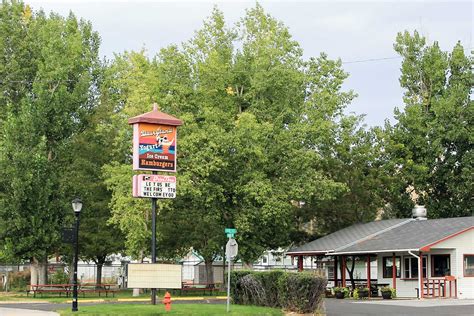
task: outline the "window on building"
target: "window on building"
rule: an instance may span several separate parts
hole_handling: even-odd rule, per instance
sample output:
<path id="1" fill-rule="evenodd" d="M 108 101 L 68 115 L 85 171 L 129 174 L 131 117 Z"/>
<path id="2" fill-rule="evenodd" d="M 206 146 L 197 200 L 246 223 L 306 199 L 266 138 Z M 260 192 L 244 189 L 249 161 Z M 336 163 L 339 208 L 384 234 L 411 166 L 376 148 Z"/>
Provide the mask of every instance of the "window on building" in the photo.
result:
<path id="1" fill-rule="evenodd" d="M 327 266 L 327 279 L 329 280 L 333 280 L 334 278 L 334 266 Z"/>
<path id="2" fill-rule="evenodd" d="M 383 278 L 392 278 L 393 257 L 383 257 Z M 400 257 L 398 256 L 396 257 L 395 257 L 396 277 L 399 278 L 400 278 Z"/>
<path id="3" fill-rule="evenodd" d="M 432 262 L 431 260 L 432 267 L 431 271 L 432 277 L 438 277 L 449 276 L 450 274 L 450 256 L 448 255 L 433 255 L 431 256 Z"/>
<path id="4" fill-rule="evenodd" d="M 418 264 L 418 259 L 414 257 L 404 257 L 404 278 L 409 279 L 417 279 L 418 277 L 418 273 L 419 269 Z M 426 278 L 427 260 L 428 259 L 424 256 L 422 257 L 423 263 L 423 277 Z"/>
<path id="5" fill-rule="evenodd" d="M 464 255 L 464 276 L 467 277 L 474 277 L 474 254 L 466 254 L 468 255 Z"/>
<path id="6" fill-rule="evenodd" d="M 268 262 L 267 256 L 263 256 L 263 261 L 262 259 L 264 265 L 265 264 Z"/>

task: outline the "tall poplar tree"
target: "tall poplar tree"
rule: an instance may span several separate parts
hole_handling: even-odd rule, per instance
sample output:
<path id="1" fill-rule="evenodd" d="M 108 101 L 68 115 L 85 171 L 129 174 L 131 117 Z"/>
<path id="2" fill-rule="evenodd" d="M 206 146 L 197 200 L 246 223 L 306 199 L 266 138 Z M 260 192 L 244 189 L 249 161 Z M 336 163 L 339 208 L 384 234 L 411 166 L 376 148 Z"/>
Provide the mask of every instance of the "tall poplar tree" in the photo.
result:
<path id="1" fill-rule="evenodd" d="M 416 32 L 412 34 L 405 32 L 398 34 L 394 48 L 403 58 L 400 81 L 401 86 L 405 89 L 403 110 L 395 109 L 395 116 L 397 123 L 392 127 L 387 128 L 389 142 L 387 146 L 391 159 L 390 164 L 391 172 L 402 182 L 401 189 L 410 192 L 416 203 L 427 205 L 429 218 L 466 216 L 473 215 L 473 202 L 474 182 L 472 176 L 474 169 L 474 134 L 472 128 L 474 121 L 474 103 L 471 98 L 474 81 L 472 70 L 472 57 L 467 56 L 464 48 L 459 41 L 449 53 L 441 50 L 438 43 L 427 44 L 425 39 Z M 409 210 L 396 212 L 397 216 L 410 216 Z"/>
<path id="2" fill-rule="evenodd" d="M 70 202 L 76 193 L 74 187 L 65 192 L 60 185 L 68 175 L 64 163 L 70 152 L 71 138 L 84 128 L 89 114 L 95 107 L 97 94 L 99 63 L 98 57 L 99 35 L 93 31 L 90 23 L 77 19 L 72 13 L 66 18 L 52 13 L 48 15 L 41 11 L 33 12 L 28 5 L 15 1 L 4 1 L 0 7 L 0 185 L 0 219 L 3 223 L 0 232 L 0 241 L 6 253 L 13 258 L 29 260 L 40 267 L 39 280 L 36 279 L 36 270 L 32 268 L 32 282 L 46 283 L 46 266 L 49 255 L 54 254 L 60 245 L 59 232 L 67 217 L 72 218 Z"/>

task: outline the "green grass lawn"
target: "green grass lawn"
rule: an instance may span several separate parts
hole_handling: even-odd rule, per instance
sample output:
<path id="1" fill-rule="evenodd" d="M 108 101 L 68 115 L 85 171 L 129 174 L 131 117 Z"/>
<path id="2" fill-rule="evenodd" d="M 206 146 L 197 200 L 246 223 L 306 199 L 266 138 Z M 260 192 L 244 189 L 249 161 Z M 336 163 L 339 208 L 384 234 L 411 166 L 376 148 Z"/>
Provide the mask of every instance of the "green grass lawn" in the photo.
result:
<path id="1" fill-rule="evenodd" d="M 205 316 L 216 315 L 231 315 L 256 316 L 260 315 L 271 316 L 275 315 L 282 316 L 283 314 L 281 310 L 269 308 L 250 306 L 231 305 L 231 313 L 226 313 L 226 304 L 220 304 L 216 305 L 210 304 L 173 304 L 170 312 L 166 312 L 162 304 L 154 306 L 152 305 L 126 304 L 99 304 L 101 305 L 89 306 L 79 306 L 79 312 L 71 312 L 70 308 L 66 309 L 56 310 L 62 315 L 187 315 Z"/>
<path id="2" fill-rule="evenodd" d="M 0 292 L 0 301 L 45 301 L 53 303 L 64 303 L 70 301 L 72 297 L 66 297 L 64 294 L 60 295 L 55 293 L 45 293 L 41 296 L 39 293 L 35 299 L 32 294 L 27 296 L 26 291 L 20 292 Z M 136 298 L 143 299 L 150 298 L 150 292 L 142 293 L 137 297 L 132 297 L 132 290 L 124 290 L 116 293 L 114 298 L 110 293 L 108 297 L 105 297 L 105 293 L 102 293 L 100 297 L 98 293 L 86 293 L 84 298 L 81 293 L 79 296 L 79 302 L 82 300 L 97 300 L 99 299 L 112 302 L 122 298 Z M 184 293 L 181 296 L 178 290 L 170 295 L 173 297 L 190 297 L 192 296 L 203 297 L 227 296 L 225 292 L 219 292 L 212 296 L 208 294 L 204 295 L 200 292 Z M 160 299 L 164 296 L 164 291 L 161 291 L 157 294 Z"/>

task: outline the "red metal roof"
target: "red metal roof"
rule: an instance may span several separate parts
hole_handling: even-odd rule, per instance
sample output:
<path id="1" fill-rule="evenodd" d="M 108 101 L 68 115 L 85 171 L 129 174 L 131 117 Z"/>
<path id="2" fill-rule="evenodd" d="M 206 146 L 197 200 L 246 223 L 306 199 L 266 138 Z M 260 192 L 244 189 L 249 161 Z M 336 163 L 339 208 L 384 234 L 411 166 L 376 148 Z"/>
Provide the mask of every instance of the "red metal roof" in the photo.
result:
<path id="1" fill-rule="evenodd" d="M 157 110 L 157 104 L 154 104 L 154 107 L 152 111 L 133 117 L 128 120 L 128 124 L 144 123 L 159 124 L 177 126 L 184 124 L 181 120 L 175 117 Z"/>

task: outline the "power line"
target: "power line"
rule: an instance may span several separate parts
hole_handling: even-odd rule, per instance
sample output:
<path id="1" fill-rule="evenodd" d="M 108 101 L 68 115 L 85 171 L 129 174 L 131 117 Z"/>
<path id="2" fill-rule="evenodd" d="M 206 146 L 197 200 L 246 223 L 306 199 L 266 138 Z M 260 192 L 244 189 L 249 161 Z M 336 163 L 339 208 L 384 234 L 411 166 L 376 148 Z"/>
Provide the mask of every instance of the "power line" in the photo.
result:
<path id="1" fill-rule="evenodd" d="M 379 61 L 388 60 L 399 59 L 403 57 L 401 56 L 392 56 L 394 57 L 376 58 L 367 59 L 361 60 L 347 61 L 343 61 L 340 63 L 345 64 L 361 63 L 370 62 Z"/>
<path id="2" fill-rule="evenodd" d="M 0 84 L 9 83 L 22 83 L 24 84 L 36 82 L 43 82 L 47 83 L 60 82 L 75 82 L 78 80 L 65 79 L 63 80 L 0 80 Z M 358 60 L 348 61 L 341 61 L 341 64 L 349 64 L 362 63 L 373 62 L 400 59 L 404 57 L 402 56 L 391 56 L 393 57 L 374 58 Z M 472 47 L 470 48 L 465 48 L 464 51 L 472 51 L 474 48 Z M 241 71 L 244 72 L 246 71 Z"/>

